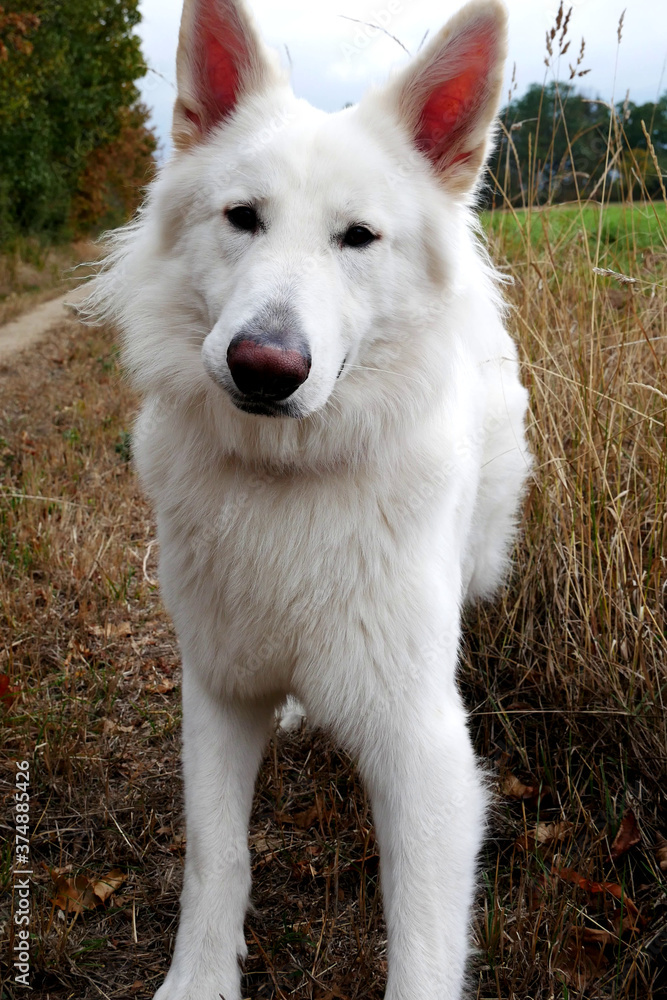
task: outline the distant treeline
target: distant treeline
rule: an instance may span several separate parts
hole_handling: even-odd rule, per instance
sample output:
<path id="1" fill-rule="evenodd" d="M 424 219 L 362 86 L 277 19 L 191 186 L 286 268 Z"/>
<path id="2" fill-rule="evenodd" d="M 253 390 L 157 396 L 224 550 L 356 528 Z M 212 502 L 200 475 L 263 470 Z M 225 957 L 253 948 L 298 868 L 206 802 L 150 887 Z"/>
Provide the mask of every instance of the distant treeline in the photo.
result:
<path id="1" fill-rule="evenodd" d="M 153 169 L 156 137 L 148 126 L 148 110 L 139 103 L 135 81 L 147 72 L 134 28 L 139 21 L 138 0 L 6 0 L 0 7 L 0 248 L 11 246 L 17 235 L 40 235 L 56 241 L 121 223 L 134 209 Z"/>
<path id="2" fill-rule="evenodd" d="M 508 197 L 514 205 L 575 200 L 579 197 L 609 198 L 615 200 L 641 196 L 662 198 L 667 170 L 667 91 L 657 102 L 637 105 L 628 100 L 613 107 L 603 101 L 585 98 L 568 83 L 552 83 L 544 87 L 533 83 L 523 96 L 513 99 L 501 112 L 502 129 L 496 151 L 490 164 L 491 176 L 488 199 L 501 207 Z"/>

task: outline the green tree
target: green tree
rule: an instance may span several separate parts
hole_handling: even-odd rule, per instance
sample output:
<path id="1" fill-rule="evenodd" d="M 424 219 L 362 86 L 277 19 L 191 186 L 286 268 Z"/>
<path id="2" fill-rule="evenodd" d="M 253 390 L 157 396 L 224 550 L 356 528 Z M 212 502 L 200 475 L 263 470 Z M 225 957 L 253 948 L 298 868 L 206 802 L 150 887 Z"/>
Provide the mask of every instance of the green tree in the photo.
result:
<path id="1" fill-rule="evenodd" d="M 489 201 L 501 206 L 507 196 L 516 205 L 574 200 L 578 197 L 601 197 L 604 183 L 605 197 L 626 198 L 633 188 L 654 197 L 661 196 L 660 180 L 642 128 L 642 120 L 649 132 L 661 174 L 667 170 L 667 92 L 658 102 L 638 106 L 631 102 L 619 103 L 614 110 L 614 119 L 610 121 L 610 108 L 604 101 L 585 98 L 576 92 L 572 83 L 551 83 L 544 88 L 538 84 L 531 85 L 523 96 L 515 98 L 501 112 L 503 128 L 490 166 L 492 177 Z"/>
<path id="2" fill-rule="evenodd" d="M 664 181 L 667 171 L 667 92 L 655 103 L 646 103 L 638 106 L 632 102 L 617 105 L 617 114 L 623 134 L 625 147 L 622 158 L 622 168 L 625 178 L 626 189 L 637 188 L 646 192 L 651 198 L 660 198 L 662 194 L 662 186 L 655 165 L 653 153 Z M 643 125 L 649 135 L 653 151 L 649 151 Z"/>
<path id="3" fill-rule="evenodd" d="M 7 46 L 7 57 L 0 62 L 0 245 L 17 232 L 59 234 L 66 232 L 71 217 L 72 201 L 92 154 L 117 140 L 123 127 L 125 110 L 134 106 L 139 94 L 134 82 L 147 71 L 134 29 L 140 19 L 137 0 L 7 0 L 3 13 L 12 18 L 30 17 L 29 45 Z"/>
<path id="4" fill-rule="evenodd" d="M 501 113 L 504 129 L 490 168 L 513 202 L 566 201 L 591 192 L 604 169 L 609 125 L 609 109 L 601 102 L 588 100 L 577 94 L 572 84 L 552 82 L 543 88 L 540 84 L 532 84 L 523 96 L 513 100 Z M 497 193 L 494 201 L 501 203 Z"/>

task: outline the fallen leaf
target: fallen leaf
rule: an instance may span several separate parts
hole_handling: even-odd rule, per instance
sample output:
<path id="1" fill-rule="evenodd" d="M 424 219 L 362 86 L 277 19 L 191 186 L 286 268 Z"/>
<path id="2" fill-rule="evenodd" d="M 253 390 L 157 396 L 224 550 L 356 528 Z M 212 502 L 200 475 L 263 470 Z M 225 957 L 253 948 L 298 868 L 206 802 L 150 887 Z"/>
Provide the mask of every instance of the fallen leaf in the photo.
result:
<path id="1" fill-rule="evenodd" d="M 132 907 L 135 902 L 135 894 L 131 891 L 127 893 L 114 894 L 113 904 L 115 909 L 118 910 L 126 909 Z"/>
<path id="2" fill-rule="evenodd" d="M 321 803 L 316 803 L 304 810 L 293 814 L 289 814 L 281 812 L 275 814 L 276 821 L 282 824 L 288 824 L 304 830 L 313 826 L 320 817 L 324 821 L 330 820 L 332 813 L 331 809 L 327 810 L 322 807 Z"/>
<path id="3" fill-rule="evenodd" d="M 126 876 L 119 869 L 114 869 L 104 876 L 92 878 L 82 874 L 70 877 L 58 869 L 51 869 L 50 874 L 56 889 L 56 895 L 53 900 L 54 906 L 68 913 L 79 915 L 84 911 L 92 909 L 104 903 L 125 880 Z"/>
<path id="4" fill-rule="evenodd" d="M 90 881 L 84 874 L 69 878 L 55 871 L 51 871 L 51 875 L 56 887 L 57 892 L 53 902 L 55 906 L 67 913 L 81 914 L 84 910 L 93 909 L 99 903 L 90 886 Z"/>
<path id="5" fill-rule="evenodd" d="M 536 828 L 535 833 L 536 842 L 540 844 L 546 844 L 564 840 L 572 829 L 572 824 L 567 821 L 559 821 L 552 823 L 539 823 Z"/>
<path id="6" fill-rule="evenodd" d="M 527 785 L 522 782 L 514 775 L 508 772 L 503 779 L 501 786 L 501 792 L 507 797 L 522 800 L 533 798 L 537 790 L 537 786 Z"/>
<path id="7" fill-rule="evenodd" d="M 91 887 L 93 892 L 98 899 L 103 902 L 122 885 L 126 878 L 126 875 L 118 869 L 113 869 L 94 883 L 91 880 Z"/>
<path id="8" fill-rule="evenodd" d="M 148 684 L 145 688 L 146 693 L 160 693 L 162 694 L 167 693 L 173 690 L 175 686 L 175 682 L 168 678 L 162 678 L 156 683 L 152 684 Z"/>
<path id="9" fill-rule="evenodd" d="M 617 940 L 617 937 L 610 931 L 600 928 L 584 928 L 582 934 L 583 942 L 599 944 L 603 947 L 612 942 Z"/>
<path id="10" fill-rule="evenodd" d="M 18 688 L 11 687 L 9 675 L 2 673 L 0 675 L 0 704 L 5 710 L 9 710 L 20 693 Z"/>
<path id="11" fill-rule="evenodd" d="M 585 990 L 591 980 L 596 979 L 600 973 L 607 965 L 604 949 L 592 941 L 587 942 L 583 934 L 575 932 L 571 934 L 556 961 L 554 967 L 565 975 L 570 983 L 580 991 Z"/>
<path id="12" fill-rule="evenodd" d="M 658 832 L 656 835 L 656 844 L 655 851 L 659 866 L 662 871 L 667 871 L 667 839 Z"/>
<path id="13" fill-rule="evenodd" d="M 521 849 L 527 851 L 532 850 L 536 845 L 545 846 L 562 841 L 572 832 L 572 824 L 567 821 L 558 821 L 553 823 L 539 822 L 534 830 L 525 833 L 515 841 L 515 845 Z"/>
<path id="14" fill-rule="evenodd" d="M 616 940 L 622 935 L 627 933 L 632 934 L 636 934 L 640 932 L 648 921 L 638 913 L 633 914 L 626 908 L 617 908 L 612 915 L 611 920 L 615 930 Z"/>
<path id="15" fill-rule="evenodd" d="M 318 809 L 317 805 L 314 805 L 305 810 L 294 814 L 291 820 L 292 823 L 300 829 L 307 829 L 314 825 L 318 818 Z M 287 821 L 290 822 L 289 818 Z"/>
<path id="16" fill-rule="evenodd" d="M 102 731 L 104 735 L 110 735 L 114 733 L 133 733 L 135 730 L 133 726 L 121 726 L 113 720 L 105 718 L 102 725 Z"/>
<path id="17" fill-rule="evenodd" d="M 634 935 L 640 933 L 645 922 L 639 914 L 632 914 L 628 909 L 616 908 L 610 919 L 613 930 L 600 927 L 591 928 L 586 926 L 582 932 L 582 940 L 584 944 L 597 945 L 604 949 L 609 945 L 617 945 L 621 936 Z"/>
<path id="18" fill-rule="evenodd" d="M 624 815 L 611 847 L 610 856 L 612 860 L 616 860 L 622 856 L 632 847 L 640 843 L 641 836 L 635 815 L 631 809 L 628 809 Z"/>
<path id="19" fill-rule="evenodd" d="M 622 886 L 617 883 L 591 881 L 573 869 L 565 868 L 558 868 L 554 866 L 551 872 L 563 880 L 571 882 L 590 894 L 608 893 L 621 901 L 626 911 L 636 917 L 640 917 L 639 911 L 635 903 L 625 892 Z"/>

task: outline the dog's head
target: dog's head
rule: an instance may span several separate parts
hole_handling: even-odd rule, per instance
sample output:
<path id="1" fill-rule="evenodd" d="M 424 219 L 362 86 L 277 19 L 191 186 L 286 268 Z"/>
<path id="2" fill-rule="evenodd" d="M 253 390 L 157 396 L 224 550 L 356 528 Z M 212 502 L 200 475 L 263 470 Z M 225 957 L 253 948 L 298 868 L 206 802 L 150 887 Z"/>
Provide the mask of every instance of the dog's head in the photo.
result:
<path id="1" fill-rule="evenodd" d="M 170 338 L 180 338 L 181 368 L 218 384 L 216 390 L 254 422 L 271 416 L 306 417 L 330 404 L 334 411 L 348 381 L 369 387 L 378 370 L 391 371 L 396 350 L 410 350 L 419 369 L 421 331 L 435 325 L 468 245 L 461 244 L 460 231 L 489 147 L 499 97 L 505 49 L 506 15 L 500 0 L 473 0 L 383 89 L 370 92 L 358 106 L 328 115 L 295 98 L 271 54 L 263 48 L 244 5 L 236 0 L 185 0 L 177 62 L 178 93 L 173 118 L 174 154 L 159 178 L 147 210 L 151 226 L 152 269 L 162 268 L 157 289 Z M 160 349 L 166 361 L 176 362 L 173 339 Z"/>

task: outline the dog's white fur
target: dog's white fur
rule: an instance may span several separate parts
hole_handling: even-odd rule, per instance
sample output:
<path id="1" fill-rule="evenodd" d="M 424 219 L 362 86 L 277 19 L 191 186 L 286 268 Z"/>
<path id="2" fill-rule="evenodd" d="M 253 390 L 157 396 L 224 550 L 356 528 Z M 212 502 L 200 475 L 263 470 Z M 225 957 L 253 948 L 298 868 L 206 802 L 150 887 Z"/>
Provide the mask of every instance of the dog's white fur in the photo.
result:
<path id="1" fill-rule="evenodd" d="M 387 1000 L 455 1000 L 462 994 L 476 856 L 484 830 L 485 797 L 455 679 L 462 603 L 492 593 L 503 579 L 529 460 L 524 439 L 526 402 L 494 272 L 477 238 L 469 204 L 488 146 L 498 99 L 505 43 L 505 13 L 498 0 L 476 0 L 457 15 L 407 69 L 356 107 L 328 116 L 297 100 L 259 42 L 244 7 L 234 0 L 186 0 L 178 59 L 179 94 L 174 117 L 175 154 L 161 170 L 138 220 L 120 233 L 89 298 L 88 310 L 115 321 L 125 333 L 125 359 L 145 399 L 134 437 L 136 464 L 157 511 L 162 595 L 175 621 L 183 655 L 184 759 L 188 843 L 180 926 L 171 970 L 156 997 L 165 1000 L 238 1000 L 250 877 L 247 831 L 253 784 L 277 705 L 296 695 L 314 724 L 324 727 L 356 756 L 371 796 L 380 849 L 389 956 Z M 301 327 L 313 356 L 310 375 L 291 397 L 298 416 L 257 416 L 237 410 L 228 393 L 227 347 L 235 333 L 257 317 L 282 308 Z M 455 126 L 417 140 L 428 95 L 447 85 Z M 233 94 L 207 92 L 205 33 L 223 38 L 214 58 L 231 62 Z M 259 205 L 266 227 L 254 234 L 235 230 L 223 210 L 237 204 Z M 362 223 L 382 237 L 363 249 L 344 246 L 336 235 Z"/>

